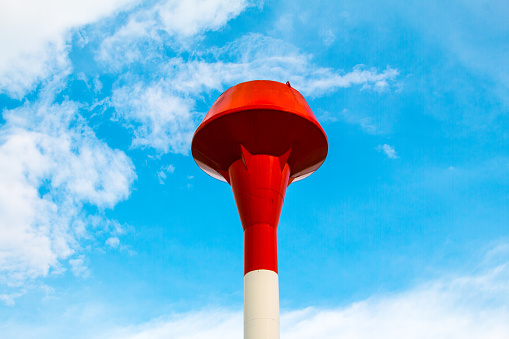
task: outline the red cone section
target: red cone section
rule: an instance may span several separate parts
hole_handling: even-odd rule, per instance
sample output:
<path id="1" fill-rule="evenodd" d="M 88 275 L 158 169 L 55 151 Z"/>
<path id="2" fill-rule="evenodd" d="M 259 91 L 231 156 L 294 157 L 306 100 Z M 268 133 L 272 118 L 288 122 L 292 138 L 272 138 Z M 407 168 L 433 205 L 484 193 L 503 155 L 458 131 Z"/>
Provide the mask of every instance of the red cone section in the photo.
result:
<path id="1" fill-rule="evenodd" d="M 242 146 L 242 157 L 231 165 L 228 172 L 232 189 L 245 235 L 245 273 L 255 270 L 262 269 L 272 270 L 277 273 L 277 241 L 276 232 L 287 186 L 289 182 L 290 169 L 286 161 L 288 152 L 279 157 L 267 155 L 252 155 Z"/>

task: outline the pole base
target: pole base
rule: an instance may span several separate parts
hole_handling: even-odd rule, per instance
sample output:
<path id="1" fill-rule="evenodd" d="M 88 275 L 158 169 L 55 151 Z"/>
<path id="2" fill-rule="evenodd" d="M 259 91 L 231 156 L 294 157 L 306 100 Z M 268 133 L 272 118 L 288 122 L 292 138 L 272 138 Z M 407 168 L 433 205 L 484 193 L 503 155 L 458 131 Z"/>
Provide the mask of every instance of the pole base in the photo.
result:
<path id="1" fill-rule="evenodd" d="M 280 335 L 279 310 L 279 299 L 278 274 L 270 270 L 255 270 L 245 274 L 244 279 L 244 339 L 279 339 Z"/>

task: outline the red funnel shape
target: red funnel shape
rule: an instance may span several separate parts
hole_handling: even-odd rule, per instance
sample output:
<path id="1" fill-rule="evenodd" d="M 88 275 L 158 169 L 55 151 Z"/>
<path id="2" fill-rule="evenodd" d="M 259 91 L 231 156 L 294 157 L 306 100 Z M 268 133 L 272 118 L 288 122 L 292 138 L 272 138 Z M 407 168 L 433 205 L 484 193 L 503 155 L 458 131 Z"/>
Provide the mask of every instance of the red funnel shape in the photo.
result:
<path id="1" fill-rule="evenodd" d="M 242 158 L 233 163 L 229 169 L 230 182 L 244 231 L 245 237 L 244 241 L 245 245 L 245 273 L 255 270 L 262 269 L 272 270 L 277 273 L 277 241 L 276 232 L 285 194 L 289 181 L 290 169 L 284 157 L 276 157 L 268 155 L 250 155 L 246 150 L 242 148 Z"/>

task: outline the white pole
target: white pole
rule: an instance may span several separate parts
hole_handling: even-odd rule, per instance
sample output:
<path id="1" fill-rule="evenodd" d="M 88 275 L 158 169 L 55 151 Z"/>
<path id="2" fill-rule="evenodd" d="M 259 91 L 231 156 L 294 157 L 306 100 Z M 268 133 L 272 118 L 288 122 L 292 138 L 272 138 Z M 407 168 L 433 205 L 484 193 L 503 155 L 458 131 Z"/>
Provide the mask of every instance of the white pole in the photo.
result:
<path id="1" fill-rule="evenodd" d="M 245 274 L 244 279 L 244 339 L 279 339 L 280 326 L 279 321 L 279 299 L 278 274 L 271 270 L 254 270 Z"/>

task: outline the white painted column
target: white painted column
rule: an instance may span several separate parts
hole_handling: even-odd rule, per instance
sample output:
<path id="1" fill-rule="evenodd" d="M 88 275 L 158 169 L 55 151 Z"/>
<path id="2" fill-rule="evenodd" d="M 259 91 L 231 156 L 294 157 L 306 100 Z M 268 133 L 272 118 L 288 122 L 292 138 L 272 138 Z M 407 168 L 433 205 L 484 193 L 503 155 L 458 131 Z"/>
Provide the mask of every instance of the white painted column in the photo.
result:
<path id="1" fill-rule="evenodd" d="M 280 328 L 279 319 L 279 297 L 278 274 L 271 270 L 254 270 L 245 274 L 244 279 L 244 339 L 279 339 Z"/>

